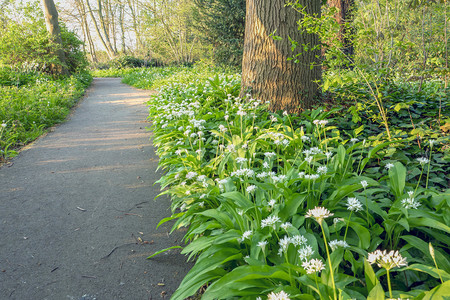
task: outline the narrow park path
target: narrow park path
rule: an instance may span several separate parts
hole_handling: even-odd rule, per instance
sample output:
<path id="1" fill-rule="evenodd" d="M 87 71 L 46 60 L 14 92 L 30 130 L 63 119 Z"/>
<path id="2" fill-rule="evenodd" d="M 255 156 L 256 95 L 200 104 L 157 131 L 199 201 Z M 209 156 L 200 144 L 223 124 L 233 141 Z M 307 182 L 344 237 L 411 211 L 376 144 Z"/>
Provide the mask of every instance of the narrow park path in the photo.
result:
<path id="1" fill-rule="evenodd" d="M 185 257 L 175 250 L 161 255 L 151 260 L 146 260 L 147 256 L 163 248 L 181 244 L 181 233 L 169 235 L 170 225 L 164 225 L 156 230 L 156 226 L 162 218 L 170 215 L 168 198 L 153 199 L 159 192 L 159 185 L 153 184 L 162 175 L 155 172 L 158 160 L 149 139 L 152 134 L 146 130 L 147 109 L 143 103 L 147 100 L 150 92 L 135 89 L 121 83 L 119 79 L 95 79 L 86 96 L 67 121 L 20 153 L 11 163 L 0 168 L 0 299 L 34 300 L 39 299 L 99 299 L 154 299 L 169 298 L 189 268 Z"/>

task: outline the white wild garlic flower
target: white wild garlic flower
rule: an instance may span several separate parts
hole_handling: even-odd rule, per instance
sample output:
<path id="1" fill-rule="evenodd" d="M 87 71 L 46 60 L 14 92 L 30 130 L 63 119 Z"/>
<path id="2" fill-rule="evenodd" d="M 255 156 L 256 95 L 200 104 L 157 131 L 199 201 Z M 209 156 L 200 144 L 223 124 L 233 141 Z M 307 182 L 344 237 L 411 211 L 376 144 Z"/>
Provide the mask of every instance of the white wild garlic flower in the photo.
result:
<path id="1" fill-rule="evenodd" d="M 347 242 L 343 240 L 333 240 L 329 242 L 329 245 L 332 250 L 333 251 L 340 247 L 343 248 L 348 248 L 349 246 Z"/>
<path id="2" fill-rule="evenodd" d="M 389 253 L 387 250 L 380 251 L 382 250 L 377 250 L 373 252 L 368 254 L 368 258 L 367 261 L 371 264 L 376 264 L 381 268 L 385 268 L 383 269 L 389 270 L 395 267 L 398 267 L 407 266 L 407 262 L 405 257 L 404 259 L 398 251 L 391 250 Z"/>
<path id="3" fill-rule="evenodd" d="M 307 218 L 314 218 L 321 226 L 323 219 L 333 216 L 334 214 L 332 213 L 327 209 L 323 207 L 315 207 L 314 209 L 310 209 L 305 216 Z"/>
<path id="4" fill-rule="evenodd" d="M 351 211 L 357 212 L 362 210 L 363 208 L 361 203 L 357 198 L 353 197 L 347 199 L 347 208 L 350 212 Z"/>
<path id="5" fill-rule="evenodd" d="M 321 260 L 317 259 L 312 259 L 308 261 L 304 261 L 301 266 L 305 269 L 307 274 L 311 274 L 315 273 L 320 272 L 325 269 L 325 265 L 324 264 Z"/>
<path id="6" fill-rule="evenodd" d="M 290 300 L 289 296 L 290 295 L 283 291 L 281 291 L 278 293 L 271 292 L 271 293 L 267 295 L 267 300 Z"/>

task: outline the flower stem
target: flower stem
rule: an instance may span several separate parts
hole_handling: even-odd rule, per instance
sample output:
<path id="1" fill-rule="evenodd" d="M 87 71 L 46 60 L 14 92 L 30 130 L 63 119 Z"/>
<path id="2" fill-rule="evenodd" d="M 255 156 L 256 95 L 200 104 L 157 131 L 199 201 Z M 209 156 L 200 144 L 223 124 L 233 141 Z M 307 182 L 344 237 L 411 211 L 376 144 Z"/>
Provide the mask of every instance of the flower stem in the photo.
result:
<path id="1" fill-rule="evenodd" d="M 392 296 L 392 292 L 390 278 L 390 272 L 389 274 L 390 270 L 388 269 L 386 269 L 387 273 L 387 279 L 388 283 L 389 295 L 390 298 L 394 298 Z"/>
<path id="2" fill-rule="evenodd" d="M 367 194 L 365 189 L 364 188 L 364 192 L 366 200 L 366 214 L 367 222 L 370 228 L 371 224 L 369 216 L 368 201 L 368 199 Z"/>
<path id="3" fill-rule="evenodd" d="M 346 227 L 345 233 L 344 236 L 344 241 L 346 241 L 346 238 L 348 230 L 349 225 L 351 218 L 352 212 L 354 211 L 350 211 L 350 213 Z"/>
<path id="4" fill-rule="evenodd" d="M 432 145 L 431 145 L 429 158 L 428 165 L 427 173 L 426 184 L 426 190 L 428 187 L 429 176 L 430 170 L 431 159 L 432 151 Z"/>
<path id="5" fill-rule="evenodd" d="M 331 256 L 330 255 L 328 246 L 324 229 L 323 230 L 322 222 L 319 223 L 319 224 L 321 228 L 324 240 L 325 246 L 329 264 L 333 291 L 334 295 L 334 300 L 337 300 L 337 296 L 336 291 L 334 277 L 334 273 L 331 260 Z"/>
<path id="6" fill-rule="evenodd" d="M 423 174 L 424 168 L 424 166 L 422 166 L 422 168 L 420 176 L 415 189 L 414 191 L 414 195 L 416 195 L 417 190 L 421 180 Z"/>
<path id="7" fill-rule="evenodd" d="M 316 285 L 319 295 L 319 299 L 322 299 L 322 294 L 321 296 L 320 290 L 318 284 L 317 278 L 317 274 L 315 274 L 315 281 Z"/>

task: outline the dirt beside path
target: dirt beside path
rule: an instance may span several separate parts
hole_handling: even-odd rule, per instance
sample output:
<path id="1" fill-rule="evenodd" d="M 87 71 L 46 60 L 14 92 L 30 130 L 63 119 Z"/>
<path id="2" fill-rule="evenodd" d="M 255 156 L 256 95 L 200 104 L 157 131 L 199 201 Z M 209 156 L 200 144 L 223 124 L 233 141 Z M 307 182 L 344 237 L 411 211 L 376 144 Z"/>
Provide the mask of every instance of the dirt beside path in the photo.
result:
<path id="1" fill-rule="evenodd" d="M 154 299 L 169 298 L 191 266 L 185 262 L 185 257 L 175 250 L 146 261 L 147 256 L 163 248 L 181 244 L 182 233 L 168 235 L 170 225 L 163 225 L 156 231 L 156 225 L 162 218 L 170 215 L 169 200 L 165 198 L 154 199 L 159 192 L 159 186 L 154 184 L 161 174 L 155 172 L 158 159 L 149 140 L 151 133 L 145 130 L 147 109 L 143 103 L 148 98 L 149 92 L 135 89 L 121 83 L 119 79 L 95 79 L 85 98 L 67 122 L 63 124 L 22 152 L 11 163 L 0 168 L 0 299 L 76 299 Z"/>

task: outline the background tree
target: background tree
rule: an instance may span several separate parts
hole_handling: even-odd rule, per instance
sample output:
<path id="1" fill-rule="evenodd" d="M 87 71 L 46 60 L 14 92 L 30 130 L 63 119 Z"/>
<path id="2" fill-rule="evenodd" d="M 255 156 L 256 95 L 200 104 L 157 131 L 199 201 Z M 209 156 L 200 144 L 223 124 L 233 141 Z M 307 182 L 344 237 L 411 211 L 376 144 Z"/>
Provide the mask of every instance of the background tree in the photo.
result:
<path id="1" fill-rule="evenodd" d="M 97 9 L 96 7 L 97 15 L 97 19 L 94 14 L 94 10 L 89 1 L 90 0 L 86 0 L 86 4 L 90 15 L 94 24 L 95 29 L 100 40 L 102 44 L 105 48 L 108 55 L 110 59 L 116 57 L 116 52 L 112 45 L 107 28 L 107 24 L 103 15 L 102 2 L 101 0 L 97 0 Z"/>
<path id="2" fill-rule="evenodd" d="M 328 6 L 336 9 L 336 12 L 334 16 L 336 21 L 339 25 L 340 29 L 338 34 L 336 37 L 340 42 L 343 46 L 342 51 L 350 60 L 354 53 L 354 48 L 352 40 L 350 37 L 351 32 L 349 24 L 352 21 L 353 15 L 352 11 L 354 7 L 355 1 L 353 0 L 328 0 L 327 2 Z"/>
<path id="3" fill-rule="evenodd" d="M 84 69 L 87 65 L 87 61 L 84 53 L 82 50 L 82 42 L 73 32 L 69 31 L 63 22 L 59 22 L 60 32 L 60 36 L 62 44 L 56 47 L 47 30 L 45 23 L 43 10 L 38 0 L 28 2 L 18 1 L 10 1 L 0 12 L 0 19 L 2 23 L 0 27 L 0 67 L 5 66 L 26 72 L 33 71 L 37 71 L 49 73 L 55 73 L 54 64 L 57 68 L 62 64 L 55 49 L 62 49 L 65 57 L 65 62 L 64 66 L 70 74 L 76 73 Z"/>
<path id="4" fill-rule="evenodd" d="M 63 43 L 61 37 L 61 31 L 58 20 L 58 13 L 55 5 L 53 0 L 42 0 L 42 4 L 45 18 L 45 22 L 50 38 L 54 45 L 55 50 L 54 50 L 59 60 L 59 64 L 55 63 L 52 63 L 51 66 L 52 71 L 64 75 L 68 75 L 69 73 L 66 66 L 66 59 L 63 47 Z"/>
<path id="5" fill-rule="evenodd" d="M 155 0 L 144 5 L 146 10 L 145 17 L 144 29 L 147 33 L 147 42 L 150 54 L 153 58 L 166 63 L 173 62 L 180 64 L 191 64 L 200 58 L 200 53 L 205 52 L 198 40 L 198 34 L 192 24 L 192 18 L 191 14 L 193 2 L 189 0 Z"/>
<path id="6" fill-rule="evenodd" d="M 236 66 L 240 68 L 242 63 L 242 57 L 244 40 L 245 22 L 245 0 L 194 0 L 193 17 L 195 21 L 195 25 L 201 35 L 202 40 L 212 45 L 213 51 L 213 60 L 220 64 Z"/>
<path id="7" fill-rule="evenodd" d="M 241 97 L 250 92 L 252 97 L 270 101 L 270 107 L 271 111 L 286 110 L 291 113 L 297 113 L 303 109 L 311 107 L 315 102 L 320 93 L 318 81 L 321 79 L 320 52 L 319 40 L 317 35 L 298 30 L 297 22 L 303 15 L 290 7 L 285 7 L 285 1 L 281 0 L 272 1 L 266 0 L 247 0 L 244 50 L 242 68 L 242 82 Z M 321 0 L 303 0 L 298 2 L 307 14 L 320 16 L 321 10 Z M 295 56 L 296 60 L 287 60 Z M 280 38 L 271 35 L 275 33 Z"/>

